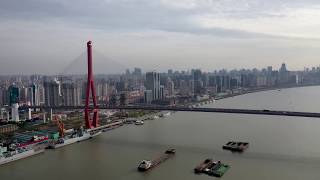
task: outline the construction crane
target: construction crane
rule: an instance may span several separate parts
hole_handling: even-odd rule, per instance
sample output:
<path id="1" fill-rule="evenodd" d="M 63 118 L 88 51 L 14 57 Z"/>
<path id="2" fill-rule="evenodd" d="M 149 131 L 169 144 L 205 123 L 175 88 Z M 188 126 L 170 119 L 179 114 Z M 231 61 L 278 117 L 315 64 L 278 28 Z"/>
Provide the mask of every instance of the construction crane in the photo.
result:
<path id="1" fill-rule="evenodd" d="M 54 120 L 58 127 L 59 131 L 60 137 L 64 137 L 64 131 L 65 133 L 64 124 L 57 116 L 54 116 Z"/>

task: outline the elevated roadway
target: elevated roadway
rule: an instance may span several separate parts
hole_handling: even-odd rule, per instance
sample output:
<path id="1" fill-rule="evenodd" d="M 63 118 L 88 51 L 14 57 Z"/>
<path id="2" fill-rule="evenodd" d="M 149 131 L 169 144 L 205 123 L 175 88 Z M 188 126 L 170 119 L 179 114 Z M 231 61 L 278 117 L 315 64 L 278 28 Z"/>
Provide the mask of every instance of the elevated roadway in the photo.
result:
<path id="1" fill-rule="evenodd" d="M 222 113 L 243 114 L 269 115 L 286 116 L 305 117 L 309 117 L 320 118 L 320 113 L 310 112 L 285 111 L 270 110 L 264 109 L 259 110 L 253 109 L 242 109 L 220 108 L 214 108 L 194 107 L 190 107 L 168 106 L 113 106 L 98 106 L 98 109 L 108 109 L 129 110 L 150 110 L 171 111 L 178 111 L 199 112 L 203 112 Z M 82 106 L 25 106 L 20 108 L 23 108 L 21 109 L 34 108 L 44 109 L 65 110 L 82 110 L 86 107 Z"/>

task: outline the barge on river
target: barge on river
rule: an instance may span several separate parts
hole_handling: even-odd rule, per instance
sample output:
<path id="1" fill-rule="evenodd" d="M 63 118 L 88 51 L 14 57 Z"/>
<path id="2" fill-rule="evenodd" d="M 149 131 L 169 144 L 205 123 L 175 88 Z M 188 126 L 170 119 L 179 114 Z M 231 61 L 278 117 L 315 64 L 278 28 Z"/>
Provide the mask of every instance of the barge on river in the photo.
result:
<path id="1" fill-rule="evenodd" d="M 140 165 L 139 163 L 137 170 L 142 172 L 145 171 L 147 171 L 160 164 L 170 158 L 174 156 L 176 151 L 174 150 L 176 149 L 169 149 L 167 150 L 161 155 L 157 157 L 152 160 L 145 160 L 141 161 Z"/>

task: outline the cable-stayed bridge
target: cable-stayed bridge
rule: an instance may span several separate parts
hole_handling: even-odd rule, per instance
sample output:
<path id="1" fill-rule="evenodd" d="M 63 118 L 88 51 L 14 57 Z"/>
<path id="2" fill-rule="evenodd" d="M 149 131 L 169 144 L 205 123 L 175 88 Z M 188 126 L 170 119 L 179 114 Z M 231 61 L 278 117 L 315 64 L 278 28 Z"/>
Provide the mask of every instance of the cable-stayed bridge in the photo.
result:
<path id="1" fill-rule="evenodd" d="M 163 106 L 144 105 L 134 106 L 110 106 L 100 105 L 94 108 L 99 109 L 106 109 L 129 110 L 148 110 L 171 111 L 177 111 L 200 112 L 206 112 L 219 113 L 238 114 L 269 115 L 286 116 L 305 117 L 309 117 L 320 118 L 320 113 L 308 112 L 286 111 L 281 111 L 262 109 L 263 110 L 251 109 L 242 109 L 220 108 L 213 108 L 199 107 L 193 108 L 195 107 Z M 36 108 L 46 110 L 54 109 L 55 110 L 80 110 L 85 109 L 85 106 L 25 106 L 19 108 Z"/>

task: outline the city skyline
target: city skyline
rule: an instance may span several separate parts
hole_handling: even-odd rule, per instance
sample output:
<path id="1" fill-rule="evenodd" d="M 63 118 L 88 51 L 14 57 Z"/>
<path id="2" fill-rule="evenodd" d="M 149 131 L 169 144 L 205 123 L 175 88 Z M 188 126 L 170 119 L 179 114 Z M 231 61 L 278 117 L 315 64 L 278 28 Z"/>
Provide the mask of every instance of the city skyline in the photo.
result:
<path id="1" fill-rule="evenodd" d="M 320 142 L 314 140 L 320 136 L 320 101 L 316 101 L 320 91 L 320 0 L 314 0 L 89 0 L 0 0 L 0 178 L 14 180 L 29 179 L 38 180 L 75 179 L 79 180 L 98 179 L 132 180 L 139 179 L 174 179 L 193 180 L 199 178 L 222 178 L 239 180 L 274 179 L 288 180 L 297 179 L 319 179 L 318 167 L 320 156 Z"/>
<path id="2" fill-rule="evenodd" d="M 190 68 L 186 69 L 178 68 L 171 68 L 159 70 L 157 69 L 144 69 L 140 67 L 136 66 L 131 68 L 126 68 L 122 67 L 122 70 L 115 73 L 108 73 L 108 71 L 103 72 L 99 71 L 102 68 L 98 66 L 98 72 L 96 69 L 97 64 L 93 63 L 94 75 L 99 77 L 100 76 L 115 76 L 128 75 L 138 73 L 135 71 L 139 71 L 139 74 L 145 74 L 149 72 L 156 72 L 161 74 L 166 73 L 179 73 L 190 74 L 194 71 L 200 70 L 203 73 L 213 74 L 217 74 L 235 72 L 260 72 L 267 71 L 269 67 L 274 71 L 281 71 L 284 65 L 288 71 L 295 72 L 307 72 L 312 71 L 316 72 L 320 71 L 320 65 L 314 66 L 305 66 L 300 69 L 291 69 L 289 64 L 283 62 L 275 66 L 269 65 L 260 68 L 258 67 L 254 67 L 250 68 L 246 67 L 234 68 L 230 69 L 224 68 L 214 68 L 210 69 L 206 68 L 202 69 L 203 68 Z M 34 76 L 32 75 L 48 77 L 49 79 L 55 77 L 66 77 L 67 79 L 74 76 L 75 77 L 79 76 L 79 77 L 88 75 L 84 68 L 86 68 L 84 64 L 83 68 L 76 65 L 78 67 L 70 67 L 64 68 L 70 70 L 69 72 L 64 71 L 57 73 L 27 73 L 5 74 L 0 73 L 0 77 L 13 77 Z"/>
<path id="3" fill-rule="evenodd" d="M 99 75 L 95 76 L 96 82 L 93 84 L 97 87 L 95 91 L 97 98 L 97 102 L 102 104 L 107 103 L 111 105 L 130 103 L 132 104 L 147 103 L 163 104 L 172 103 L 178 98 L 184 101 L 187 99 L 191 100 L 219 96 L 220 93 L 232 94 L 250 89 L 263 89 L 296 86 L 301 86 L 316 85 L 320 83 L 319 79 L 320 67 L 315 67 L 301 71 L 293 71 L 289 70 L 284 62 L 279 69 L 269 66 L 261 70 L 255 69 L 248 70 L 248 69 L 228 71 L 224 70 L 209 72 L 202 71 L 199 69 L 193 69 L 190 71 L 178 71 L 170 69 L 166 72 L 159 73 L 155 71 L 145 72 L 140 68 L 128 69 L 124 73 L 110 76 Z M 86 76 L 81 75 L 48 76 L 36 75 L 29 76 L 0 76 L 0 105 L 11 105 L 17 103 L 35 105 L 43 104 L 47 106 L 53 105 L 56 106 L 63 105 L 67 106 L 74 105 L 81 105 L 85 96 L 87 87 Z"/>
<path id="4" fill-rule="evenodd" d="M 4 42 L 0 46 L 0 74 L 31 74 L 35 73 L 46 74 L 58 74 L 84 51 L 84 41 L 93 40 L 95 48 L 106 57 L 101 60 L 103 66 L 112 68 L 105 70 L 111 72 L 114 68 L 112 62 L 122 65 L 126 68 L 131 68 L 138 66 L 148 71 L 156 69 L 162 71 L 166 69 L 185 69 L 198 68 L 206 70 L 224 68 L 229 69 L 240 68 L 261 68 L 271 65 L 275 67 L 282 62 L 286 62 L 292 70 L 302 69 L 306 66 L 318 66 L 319 53 L 319 33 L 320 26 L 317 20 L 320 15 L 318 11 L 320 3 L 312 0 L 306 1 L 257 1 L 243 0 L 239 1 L 231 0 L 227 1 L 161 0 L 103 1 L 98 0 L 90 1 L 64 1 L 30 0 L 21 2 L 4 0 L 0 2 L 1 13 L 0 24 L 0 39 Z"/>

